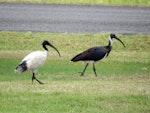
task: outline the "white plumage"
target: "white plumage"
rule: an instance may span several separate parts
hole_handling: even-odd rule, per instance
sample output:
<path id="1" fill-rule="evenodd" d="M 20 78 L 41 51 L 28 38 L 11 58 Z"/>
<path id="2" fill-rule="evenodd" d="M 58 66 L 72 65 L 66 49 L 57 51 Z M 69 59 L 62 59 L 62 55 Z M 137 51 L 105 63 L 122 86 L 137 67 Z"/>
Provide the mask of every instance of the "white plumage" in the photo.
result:
<path id="1" fill-rule="evenodd" d="M 37 51 L 33 52 L 26 56 L 22 61 L 22 62 L 25 61 L 26 61 L 27 65 L 27 68 L 31 70 L 31 71 L 35 73 L 39 67 L 40 67 L 44 64 L 46 59 L 48 55 L 48 51 Z"/>
<path id="2" fill-rule="evenodd" d="M 47 41 L 45 41 L 47 40 L 43 41 L 42 45 L 45 50 L 46 51 L 36 51 L 31 53 L 26 56 L 16 68 L 16 71 L 20 73 L 21 73 L 27 70 L 27 69 L 31 71 L 32 73 L 32 83 L 34 79 L 41 84 L 43 84 L 42 82 L 38 80 L 35 76 L 35 74 L 38 68 L 42 66 L 45 62 L 49 52 L 48 53 L 48 48 L 47 50 L 46 45 L 48 45 L 55 49 L 58 53 L 60 57 L 60 54 L 58 50 L 51 44 Z"/>

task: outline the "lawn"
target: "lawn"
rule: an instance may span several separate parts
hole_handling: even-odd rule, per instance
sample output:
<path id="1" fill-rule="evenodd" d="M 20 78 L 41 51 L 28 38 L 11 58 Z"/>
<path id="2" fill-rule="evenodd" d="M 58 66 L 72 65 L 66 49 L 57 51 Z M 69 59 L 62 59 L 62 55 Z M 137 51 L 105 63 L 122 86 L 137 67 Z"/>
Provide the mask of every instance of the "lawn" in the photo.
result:
<path id="1" fill-rule="evenodd" d="M 88 67 L 83 78 L 79 76 L 80 72 L 84 69 L 84 64 L 80 62 L 74 63 L 70 62 L 70 59 L 77 54 L 88 48 L 93 46 L 104 45 L 108 45 L 108 39 L 109 33 L 89 34 L 84 34 L 42 33 L 20 32 L 2 32 L 1 30 L 0 35 L 0 101 L 1 99 L 0 108 L 0 113 L 47 113 L 55 113 L 150 113 L 150 55 L 149 49 L 150 41 L 150 35 L 143 35 L 139 34 L 135 35 L 125 35 L 117 34 L 118 38 L 119 38 L 125 43 L 126 47 L 123 47 L 119 41 L 113 40 L 113 48 L 110 53 L 108 58 L 102 61 L 96 63 L 96 66 L 98 77 L 95 77 L 94 73 L 91 66 Z M 38 70 L 36 77 L 40 80 L 46 84 L 40 86 L 36 81 L 32 85 L 31 78 L 31 73 L 28 71 L 22 74 L 18 74 L 14 72 L 15 67 L 17 66 L 23 57 L 33 51 L 39 50 L 43 50 L 41 43 L 45 39 L 51 42 L 55 46 L 57 47 L 60 52 L 62 57 L 59 57 L 56 51 L 55 51 L 48 46 L 50 53 L 47 60 L 43 66 Z"/>
<path id="2" fill-rule="evenodd" d="M 51 3 L 58 4 L 80 4 L 84 5 L 82 4 L 98 5 L 117 5 L 121 6 L 119 5 L 124 6 L 150 6 L 150 0 L 0 0 L 0 2 L 19 2 L 34 3 L 49 3 L 53 4 Z"/>

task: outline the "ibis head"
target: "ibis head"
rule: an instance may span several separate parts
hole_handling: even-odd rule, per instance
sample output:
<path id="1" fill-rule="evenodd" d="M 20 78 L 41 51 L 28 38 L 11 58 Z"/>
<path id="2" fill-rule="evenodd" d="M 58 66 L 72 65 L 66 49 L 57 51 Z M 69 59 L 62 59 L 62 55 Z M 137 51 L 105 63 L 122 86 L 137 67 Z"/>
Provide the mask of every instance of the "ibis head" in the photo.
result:
<path id="1" fill-rule="evenodd" d="M 51 44 L 51 43 L 46 40 L 44 40 L 42 44 L 44 49 L 48 51 L 48 48 L 47 50 L 46 45 L 50 46 L 51 47 L 55 50 L 56 50 L 60 57 L 60 53 L 56 47 Z"/>
<path id="2" fill-rule="evenodd" d="M 111 39 L 115 38 L 116 39 L 121 42 L 124 47 L 125 47 L 125 44 L 118 38 L 117 37 L 115 34 L 110 34 Z"/>

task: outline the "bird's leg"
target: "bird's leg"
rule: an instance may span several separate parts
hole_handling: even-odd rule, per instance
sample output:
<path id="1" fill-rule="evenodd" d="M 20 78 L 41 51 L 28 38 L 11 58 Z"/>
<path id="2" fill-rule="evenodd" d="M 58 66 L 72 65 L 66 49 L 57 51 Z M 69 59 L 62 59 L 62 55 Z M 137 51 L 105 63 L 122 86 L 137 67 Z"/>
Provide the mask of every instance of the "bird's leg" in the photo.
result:
<path id="1" fill-rule="evenodd" d="M 33 81 L 35 78 L 34 73 L 32 73 L 32 83 L 33 85 Z"/>
<path id="2" fill-rule="evenodd" d="M 87 63 L 82 73 L 81 72 L 81 76 L 84 76 L 84 73 L 86 69 L 89 64 L 90 63 Z"/>
<path id="3" fill-rule="evenodd" d="M 33 73 L 32 78 L 32 85 L 33 83 L 34 78 L 39 84 L 44 84 L 44 83 L 40 81 L 35 77 L 35 73 Z"/>
<path id="4" fill-rule="evenodd" d="M 93 68 L 96 78 L 97 76 L 96 69 L 94 63 L 93 64 Z"/>

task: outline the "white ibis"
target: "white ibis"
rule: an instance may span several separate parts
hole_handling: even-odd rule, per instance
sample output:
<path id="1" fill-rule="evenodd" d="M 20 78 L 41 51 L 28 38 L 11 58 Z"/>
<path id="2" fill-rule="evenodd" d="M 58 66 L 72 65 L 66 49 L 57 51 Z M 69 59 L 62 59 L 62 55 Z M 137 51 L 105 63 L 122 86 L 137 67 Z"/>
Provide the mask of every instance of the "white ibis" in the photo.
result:
<path id="1" fill-rule="evenodd" d="M 55 47 L 46 40 L 44 40 L 42 44 L 42 45 L 45 50 L 46 51 L 36 51 L 31 53 L 26 56 L 16 68 L 15 71 L 19 72 L 20 73 L 25 72 L 23 71 L 30 70 L 32 73 L 32 84 L 34 79 L 35 80 L 40 84 L 43 84 L 43 82 L 39 81 L 35 76 L 35 74 L 38 68 L 42 66 L 44 63 L 48 55 L 48 53 L 49 53 L 47 48 L 46 45 L 50 46 L 56 50 L 58 53 L 60 57 L 60 54 L 56 47 Z"/>
<path id="2" fill-rule="evenodd" d="M 96 77 L 97 75 L 95 65 L 94 66 L 95 62 L 96 62 L 105 58 L 108 56 L 112 48 L 112 39 L 114 38 L 121 42 L 125 48 L 125 46 L 124 43 L 118 38 L 117 38 L 115 34 L 110 34 L 109 39 L 109 44 L 106 46 L 99 46 L 90 48 L 86 50 L 81 53 L 80 53 L 71 59 L 71 61 L 75 62 L 80 61 L 84 61 L 85 63 L 86 64 L 84 69 L 82 73 L 81 72 L 81 76 L 83 76 L 86 69 L 90 62 L 91 63 L 93 64 L 93 69 Z"/>

